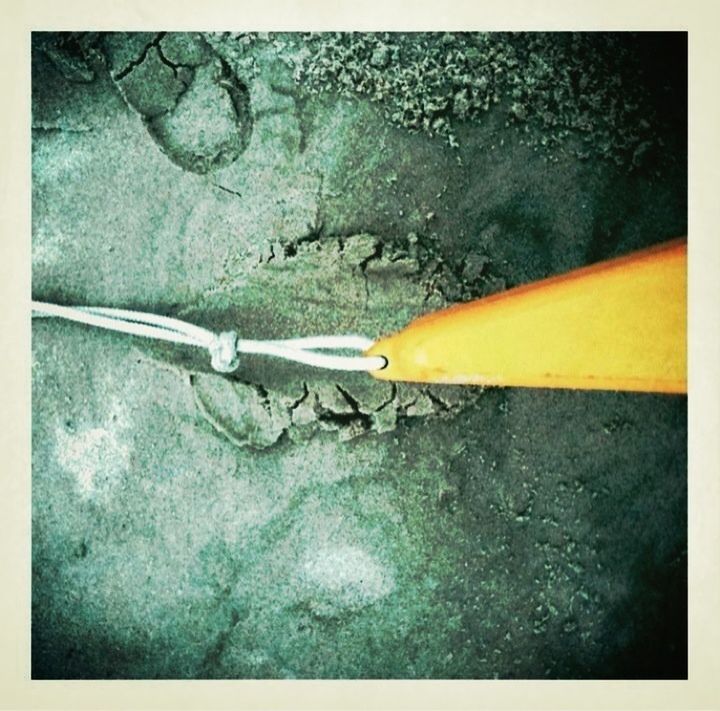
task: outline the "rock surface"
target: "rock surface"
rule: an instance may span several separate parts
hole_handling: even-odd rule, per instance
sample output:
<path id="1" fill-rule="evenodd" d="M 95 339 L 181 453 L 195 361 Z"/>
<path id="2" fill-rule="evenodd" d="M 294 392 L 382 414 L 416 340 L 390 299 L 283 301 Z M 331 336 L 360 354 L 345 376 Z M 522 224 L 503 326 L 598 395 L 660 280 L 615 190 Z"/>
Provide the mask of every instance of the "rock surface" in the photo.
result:
<path id="1" fill-rule="evenodd" d="M 625 393 L 484 389 L 382 383 L 362 374 L 328 373 L 267 358 L 246 357 L 235 375 L 212 373 L 207 354 L 45 319 L 33 323 L 33 678 L 680 678 L 686 675 L 687 399 Z M 645 76 L 659 94 L 604 117 L 605 106 L 570 106 L 572 82 L 583 78 L 582 55 L 573 56 L 559 106 L 569 131 L 535 122 L 540 100 L 531 90 L 535 70 L 541 89 L 549 61 L 563 64 L 567 47 L 550 51 L 552 35 L 531 46 L 514 37 L 510 56 L 506 36 L 481 40 L 482 52 L 492 51 L 499 82 L 472 95 L 459 73 L 457 87 L 437 83 L 437 68 L 460 62 L 467 73 L 479 56 L 468 52 L 468 37 L 426 36 L 409 56 L 402 37 L 343 35 L 316 39 L 280 34 L 35 34 L 33 38 L 33 298 L 70 304 L 118 306 L 174 315 L 216 330 L 235 328 L 250 339 L 358 332 L 374 338 L 446 304 L 463 301 L 686 234 L 686 156 L 684 126 L 654 123 L 657 96 L 683 96 L 675 74 Z M 574 149 L 588 146 L 577 135 L 582 108 L 597 127 L 617 126 L 612 140 L 651 135 L 655 148 L 628 163 Z M 398 88 L 422 121 L 446 110 L 438 106 L 447 92 L 452 107 L 447 128 L 415 131 L 409 117 L 394 121 L 380 89 Z M 587 83 L 578 102 L 596 95 L 618 71 L 603 65 L 604 44 L 588 55 Z M 515 84 L 523 106 L 479 104 L 488 91 Z M 643 47 L 624 41 L 625 72 L 638 65 L 652 74 Z M 684 62 L 682 37 L 654 39 L 666 56 Z"/>

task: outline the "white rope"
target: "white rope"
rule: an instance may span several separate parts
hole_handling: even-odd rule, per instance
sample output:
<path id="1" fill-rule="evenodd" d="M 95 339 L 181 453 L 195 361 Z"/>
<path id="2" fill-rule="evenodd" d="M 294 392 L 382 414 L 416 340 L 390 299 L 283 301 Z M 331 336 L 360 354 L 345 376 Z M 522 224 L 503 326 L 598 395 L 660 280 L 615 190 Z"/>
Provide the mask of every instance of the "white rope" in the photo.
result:
<path id="1" fill-rule="evenodd" d="M 319 336 L 269 341 L 239 339 L 234 331 L 216 333 L 171 317 L 120 309 L 101 307 L 68 307 L 32 300 L 32 317 L 59 317 L 85 324 L 134 335 L 204 348 L 209 351 L 213 368 L 220 372 L 232 372 L 239 366 L 239 354 L 258 354 L 272 356 L 321 368 L 348 371 L 372 371 L 384 368 L 388 362 L 381 356 L 359 356 L 335 355 L 315 352 L 327 350 L 346 350 L 364 352 L 375 343 L 370 339 L 355 335 L 339 336 Z"/>

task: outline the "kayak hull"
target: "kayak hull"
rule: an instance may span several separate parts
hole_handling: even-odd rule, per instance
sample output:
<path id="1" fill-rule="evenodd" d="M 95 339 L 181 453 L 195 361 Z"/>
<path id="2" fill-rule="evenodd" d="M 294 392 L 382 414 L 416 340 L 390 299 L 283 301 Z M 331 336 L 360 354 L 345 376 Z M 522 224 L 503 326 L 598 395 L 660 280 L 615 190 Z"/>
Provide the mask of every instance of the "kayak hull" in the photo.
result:
<path id="1" fill-rule="evenodd" d="M 385 356 L 388 367 L 372 373 L 378 379 L 416 382 L 673 393 L 687 392 L 687 240 L 679 239 L 620 258 L 606 261 L 475 301 L 456 305 L 414 320 L 408 327 L 375 343 L 365 354 Z"/>

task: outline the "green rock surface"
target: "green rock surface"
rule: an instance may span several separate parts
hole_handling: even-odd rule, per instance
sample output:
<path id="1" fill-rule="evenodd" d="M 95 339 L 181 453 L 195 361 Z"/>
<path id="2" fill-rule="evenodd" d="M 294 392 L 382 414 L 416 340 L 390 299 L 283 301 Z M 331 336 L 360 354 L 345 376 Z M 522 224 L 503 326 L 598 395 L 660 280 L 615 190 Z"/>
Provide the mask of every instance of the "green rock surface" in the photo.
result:
<path id="1" fill-rule="evenodd" d="M 206 353 L 42 318 L 33 323 L 33 445 L 32 672 L 34 678 L 676 678 L 687 676 L 687 399 L 676 396 L 392 384 L 248 355 L 230 377 L 213 373 Z M 37 33 L 33 34 L 33 298 L 49 302 L 125 307 L 177 316 L 211 329 L 235 328 L 247 338 L 278 338 L 325 333 L 387 334 L 423 313 L 664 241 L 687 232 L 686 39 L 684 34 L 644 35 L 380 35 Z"/>

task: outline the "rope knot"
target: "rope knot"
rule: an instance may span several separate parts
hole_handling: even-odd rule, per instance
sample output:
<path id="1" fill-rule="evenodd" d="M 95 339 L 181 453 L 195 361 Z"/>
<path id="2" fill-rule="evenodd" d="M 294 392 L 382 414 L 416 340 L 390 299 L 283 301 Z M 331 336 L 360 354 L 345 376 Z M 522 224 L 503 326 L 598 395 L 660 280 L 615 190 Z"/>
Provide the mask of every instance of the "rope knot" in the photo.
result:
<path id="1" fill-rule="evenodd" d="M 211 357 L 211 364 L 214 370 L 223 373 L 229 373 L 235 371 L 239 365 L 240 361 L 239 355 L 237 350 L 238 336 L 235 331 L 225 331 L 216 335 L 208 347 Z"/>

